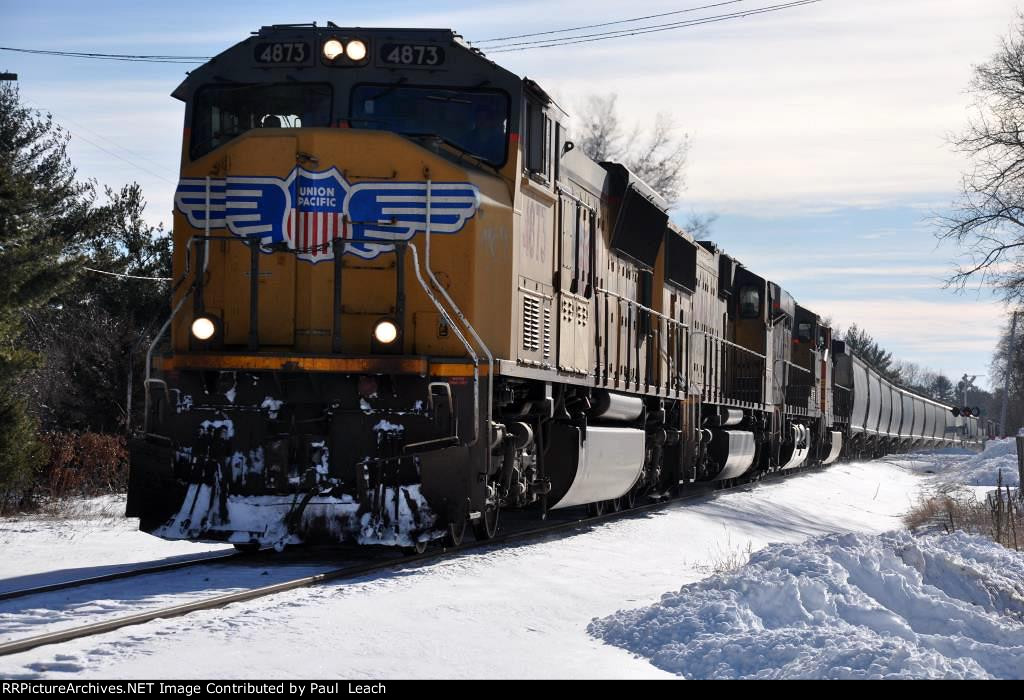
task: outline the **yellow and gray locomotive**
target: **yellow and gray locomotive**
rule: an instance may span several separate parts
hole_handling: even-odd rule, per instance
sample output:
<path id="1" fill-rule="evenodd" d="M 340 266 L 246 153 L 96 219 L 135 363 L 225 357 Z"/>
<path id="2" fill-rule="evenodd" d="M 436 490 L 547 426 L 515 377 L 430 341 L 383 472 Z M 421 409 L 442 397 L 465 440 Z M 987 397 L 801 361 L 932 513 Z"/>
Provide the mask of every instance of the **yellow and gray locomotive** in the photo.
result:
<path id="1" fill-rule="evenodd" d="M 482 539 L 495 535 L 501 509 L 628 508 L 642 498 L 670 496 L 693 482 L 747 479 L 772 471 L 833 462 L 843 454 L 865 454 L 979 438 L 973 423 L 888 384 L 831 338 L 831 331 L 780 287 L 671 223 L 664 200 L 619 163 L 595 163 L 573 146 L 563 113 L 538 84 L 502 69 L 449 30 L 342 28 L 332 24 L 268 26 L 194 70 L 172 95 L 186 103 L 180 179 L 175 198 L 171 316 L 148 354 L 145 432 L 132 442 L 128 511 L 146 531 L 168 539 L 221 540 L 246 548 L 314 541 L 343 541 L 421 548 L 434 538 L 460 542 L 468 526 Z"/>

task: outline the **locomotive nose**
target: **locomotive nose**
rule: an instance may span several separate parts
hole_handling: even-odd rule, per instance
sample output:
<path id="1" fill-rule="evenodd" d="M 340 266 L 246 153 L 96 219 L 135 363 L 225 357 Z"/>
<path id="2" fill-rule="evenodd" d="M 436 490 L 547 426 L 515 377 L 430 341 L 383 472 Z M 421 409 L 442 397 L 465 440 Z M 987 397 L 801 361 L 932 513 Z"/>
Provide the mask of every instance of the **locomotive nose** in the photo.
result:
<path id="1" fill-rule="evenodd" d="M 511 200 L 499 178 L 472 172 L 406 138 L 379 130 L 262 128 L 248 131 L 197 163 L 176 194 L 176 272 L 195 283 L 178 287 L 172 355 L 157 362 L 168 382 L 166 392 L 154 392 L 153 429 L 168 440 L 160 449 L 133 450 L 134 481 L 157 486 L 133 489 L 132 512 L 147 514 L 144 527 L 163 537 L 272 544 L 321 538 L 411 546 L 420 538 L 433 538 L 448 519 L 465 520 L 465 487 L 444 476 L 470 454 L 435 456 L 483 432 L 481 372 L 452 309 L 475 315 L 476 279 L 473 267 L 486 252 L 475 233 L 486 209 L 491 226 L 511 221 Z M 252 509 L 261 509 L 260 528 L 253 528 Z"/>
<path id="2" fill-rule="evenodd" d="M 189 320 L 185 310 L 175 327 L 178 350 L 197 349 L 198 336 L 190 339 L 187 326 L 203 315 L 218 325 L 216 334 L 203 337 L 204 347 L 289 347 L 301 352 L 377 354 L 463 354 L 456 338 L 446 332 L 446 322 L 417 280 L 436 272 L 451 294 L 471 301 L 477 222 L 496 200 L 481 197 L 479 177 L 396 133 L 350 129 L 252 129 L 216 152 L 229 171 L 220 176 L 182 178 L 176 198 L 180 229 L 190 230 L 189 265 L 203 265 L 196 257 L 201 250 L 208 271 L 200 306 Z M 425 259 L 429 234 L 432 269 L 415 269 L 407 248 L 416 246 L 419 259 Z"/>

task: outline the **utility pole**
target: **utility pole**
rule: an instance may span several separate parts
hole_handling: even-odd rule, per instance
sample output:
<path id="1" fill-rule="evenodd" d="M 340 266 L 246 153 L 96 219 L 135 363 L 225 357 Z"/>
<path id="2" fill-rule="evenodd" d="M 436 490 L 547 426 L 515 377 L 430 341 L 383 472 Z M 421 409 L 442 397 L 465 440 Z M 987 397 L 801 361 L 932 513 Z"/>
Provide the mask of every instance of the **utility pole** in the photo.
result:
<path id="1" fill-rule="evenodd" d="M 978 377 L 980 375 L 975 375 L 969 376 L 965 373 L 962 378 L 960 383 L 960 387 L 962 391 L 962 406 L 967 408 L 968 404 L 967 398 L 969 389 L 974 388 L 974 382 Z"/>
<path id="2" fill-rule="evenodd" d="M 1020 312 L 1014 311 L 1012 316 L 1011 327 L 1004 381 L 1004 391 L 1002 399 L 999 431 L 1000 437 L 1006 437 L 1006 427 L 1008 404 L 1008 395 L 1010 387 L 1010 380 L 1016 346 L 1016 333 L 1017 319 Z"/>

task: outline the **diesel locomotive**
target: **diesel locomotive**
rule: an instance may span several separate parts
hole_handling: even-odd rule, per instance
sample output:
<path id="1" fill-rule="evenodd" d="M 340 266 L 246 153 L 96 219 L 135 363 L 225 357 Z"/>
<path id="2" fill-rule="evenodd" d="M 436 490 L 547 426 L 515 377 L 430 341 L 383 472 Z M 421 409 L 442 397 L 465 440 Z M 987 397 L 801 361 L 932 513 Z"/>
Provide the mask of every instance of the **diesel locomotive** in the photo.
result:
<path id="1" fill-rule="evenodd" d="M 980 443 L 979 421 L 888 383 L 844 346 L 813 311 L 709 241 L 697 241 L 669 218 L 666 201 L 619 162 L 594 162 L 573 145 L 565 114 L 538 83 L 505 70 L 450 30 L 349 28 L 311 25 L 267 26 L 190 73 L 172 95 L 185 104 L 180 181 L 175 195 L 173 283 L 170 317 L 147 355 L 145 428 L 132 442 L 127 514 L 159 538 L 226 541 L 242 549 L 319 541 L 393 545 L 422 550 L 431 540 L 493 537 L 503 509 L 526 509 L 542 517 L 550 510 L 584 506 L 594 513 L 631 507 L 642 499 L 670 497 L 695 482 L 750 480 L 768 473 L 920 447 Z"/>

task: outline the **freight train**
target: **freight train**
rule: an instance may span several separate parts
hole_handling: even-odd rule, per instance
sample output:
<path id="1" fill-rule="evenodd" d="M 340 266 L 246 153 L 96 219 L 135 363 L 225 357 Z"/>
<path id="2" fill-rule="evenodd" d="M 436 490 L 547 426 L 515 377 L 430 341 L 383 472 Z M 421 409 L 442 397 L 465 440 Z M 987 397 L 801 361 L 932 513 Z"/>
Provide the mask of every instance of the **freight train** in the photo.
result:
<path id="1" fill-rule="evenodd" d="M 571 140 L 566 115 L 538 83 L 503 69 L 450 30 L 346 28 L 311 24 L 266 26 L 190 73 L 172 95 L 185 104 L 180 181 L 175 195 L 173 285 L 169 319 L 146 356 L 145 428 L 132 442 L 127 514 L 161 538 L 231 542 L 241 549 L 320 541 L 392 545 L 421 550 L 432 540 L 494 537 L 502 510 L 519 509 L 544 517 L 551 510 L 584 506 L 595 514 L 677 494 L 698 482 L 730 484 L 774 472 L 917 448 L 980 443 L 979 419 L 954 415 L 950 408 L 891 384 L 847 349 L 813 310 L 709 241 L 698 241 L 669 219 L 667 201 L 620 163 L 591 161 Z"/>

